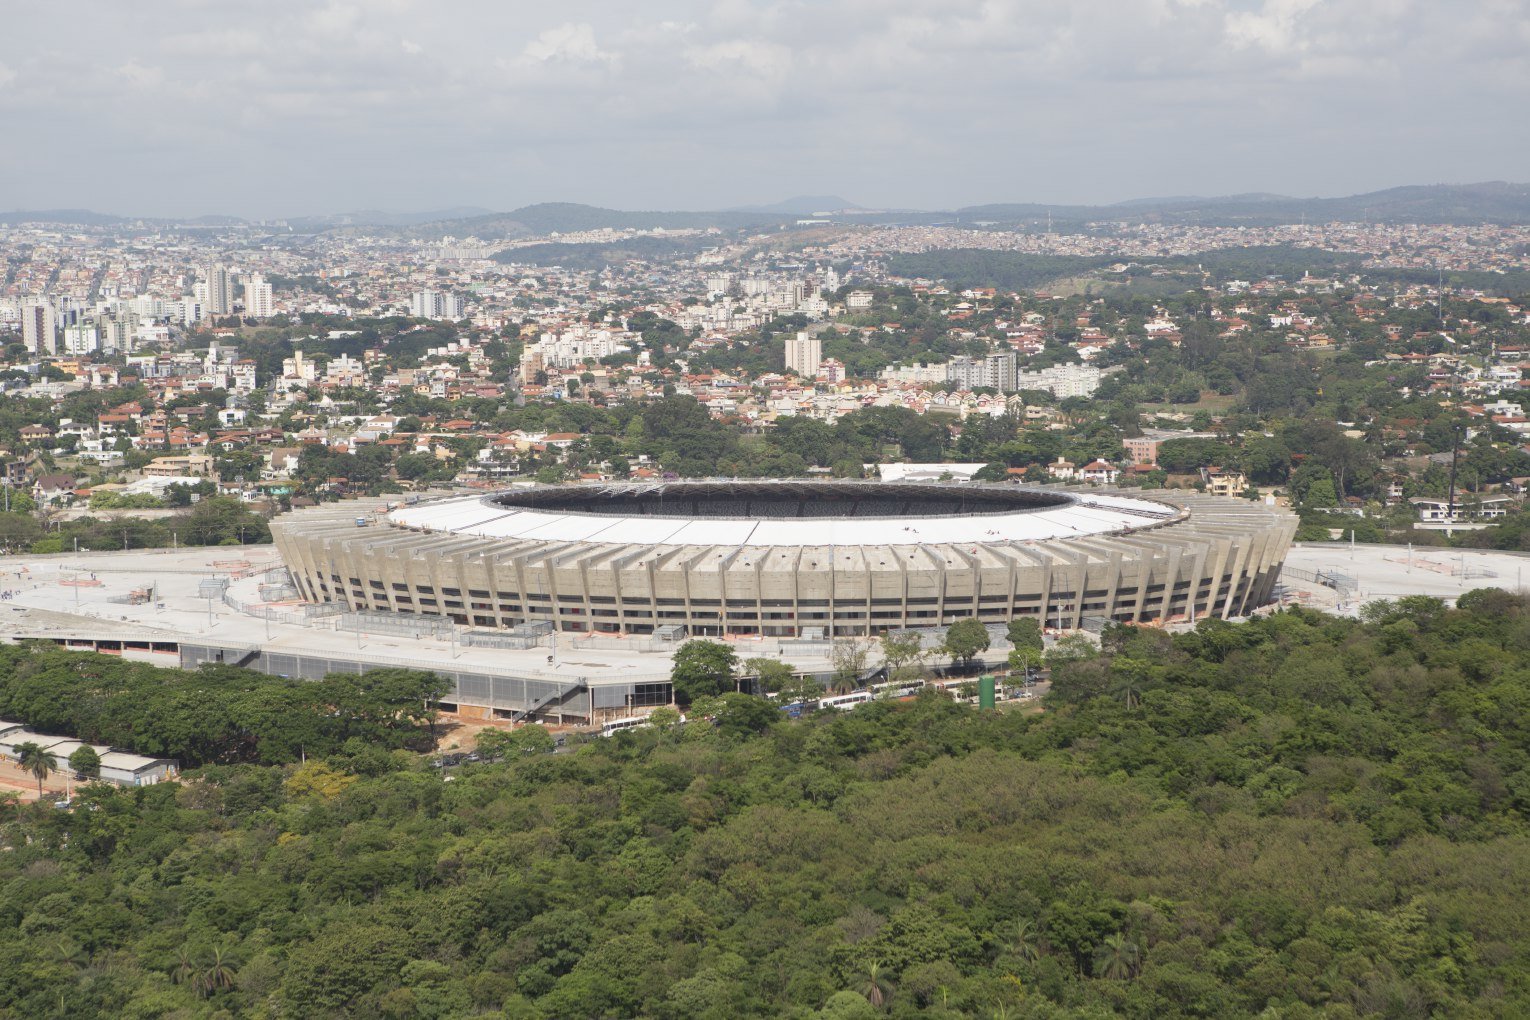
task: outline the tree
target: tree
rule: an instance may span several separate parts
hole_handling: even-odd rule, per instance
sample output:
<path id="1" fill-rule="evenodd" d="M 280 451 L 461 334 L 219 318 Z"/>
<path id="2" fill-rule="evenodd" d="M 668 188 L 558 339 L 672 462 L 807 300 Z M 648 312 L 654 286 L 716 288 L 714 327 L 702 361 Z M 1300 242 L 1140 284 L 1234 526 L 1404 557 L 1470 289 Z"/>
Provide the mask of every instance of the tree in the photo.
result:
<path id="1" fill-rule="evenodd" d="M 745 673 L 755 675 L 762 690 L 771 693 L 779 692 L 792 678 L 794 671 L 790 665 L 767 657 L 756 657 L 745 660 L 743 667 Z"/>
<path id="2" fill-rule="evenodd" d="M 1015 922 L 1010 939 L 1010 949 L 1019 958 L 1028 962 L 1035 962 L 1039 957 L 1040 953 L 1038 928 L 1034 920 L 1027 918 L 1021 918 Z"/>
<path id="3" fill-rule="evenodd" d="M 1043 635 L 1039 624 L 1034 617 L 1022 616 L 1011 620 L 1007 627 L 1007 637 L 1010 643 L 1016 648 L 1027 647 L 1039 653 L 1044 649 Z"/>
<path id="4" fill-rule="evenodd" d="M 880 1009 L 885 1006 L 892 991 L 892 986 L 882 969 L 880 962 L 874 961 L 867 964 L 861 980 L 861 992 L 874 1008 Z"/>
<path id="5" fill-rule="evenodd" d="M 77 776 L 93 779 L 99 778 L 101 766 L 101 761 L 97 752 L 89 745 L 83 745 L 69 755 L 67 760 L 70 767 Z"/>
<path id="6" fill-rule="evenodd" d="M 957 621 L 949 627 L 945 638 L 943 647 L 954 663 L 959 662 L 964 666 L 969 666 L 978 655 L 989 648 L 990 640 L 986 627 L 974 617 Z"/>
<path id="7" fill-rule="evenodd" d="M 176 984 L 186 984 L 195 982 L 199 973 L 199 969 L 191 950 L 185 946 L 181 946 L 178 950 L 176 964 L 170 973 L 171 981 Z"/>
<path id="8" fill-rule="evenodd" d="M 1113 980 L 1127 980 L 1135 977 L 1140 963 L 1140 952 L 1135 943 L 1128 941 L 1123 933 L 1118 932 L 1106 937 L 1103 943 L 1096 948 L 1093 959 L 1095 976 Z"/>
<path id="9" fill-rule="evenodd" d="M 50 774 L 57 770 L 57 756 L 34 742 L 25 742 L 16 745 L 17 763 L 22 770 L 30 772 L 37 781 L 39 798 L 43 793 L 43 783 Z"/>
<path id="10" fill-rule="evenodd" d="M 1008 653 L 1007 664 L 1012 671 L 1020 673 L 1028 679 L 1031 670 L 1041 661 L 1042 655 L 1039 651 L 1027 646 L 1017 646 Z"/>
<path id="11" fill-rule="evenodd" d="M 1141 687 L 1139 678 L 1135 673 L 1127 672 L 1119 675 L 1111 686 L 1110 692 L 1111 696 L 1119 699 L 1127 710 L 1134 710 L 1141 702 Z"/>
<path id="12" fill-rule="evenodd" d="M 671 679 L 676 701 L 683 706 L 688 706 L 699 696 L 715 696 L 731 690 L 738 661 L 735 651 L 727 644 L 703 639 L 696 639 L 687 642 L 678 649 L 672 662 Z"/>
<path id="13" fill-rule="evenodd" d="M 556 748 L 556 741 L 549 731 L 541 724 L 531 723 L 517 728 L 510 733 L 510 745 L 514 753 L 522 757 L 553 753 Z"/>
<path id="14" fill-rule="evenodd" d="M 476 749 L 485 761 L 493 762 L 503 758 L 509 751 L 511 744 L 511 735 L 509 731 L 497 729 L 485 729 L 478 733 L 476 739 Z"/>
<path id="15" fill-rule="evenodd" d="M 837 691 L 847 691 L 853 689 L 865 673 L 867 661 L 869 657 L 869 647 L 867 643 L 855 638 L 840 638 L 834 640 L 831 647 L 831 664 L 833 669 L 832 686 Z"/>
<path id="16" fill-rule="evenodd" d="M 924 652 L 920 635 L 910 633 L 898 634 L 890 632 L 881 637 L 881 653 L 891 681 L 896 681 L 918 673 L 922 670 Z"/>
<path id="17" fill-rule="evenodd" d="M 824 686 L 812 675 L 794 675 L 790 681 L 783 685 L 779 692 L 779 704 L 786 705 L 797 703 L 805 704 L 818 701 L 825 695 Z"/>
<path id="18" fill-rule="evenodd" d="M 734 692 L 727 692 L 721 695 L 713 715 L 720 732 L 731 735 L 742 736 L 763 732 L 779 721 L 781 717 L 778 709 L 771 701 L 746 694 Z"/>
<path id="19" fill-rule="evenodd" d="M 648 717 L 649 724 L 661 732 L 666 732 L 672 730 L 682 722 L 681 714 L 675 709 L 669 706 L 661 706 L 651 711 Z"/>
<path id="20" fill-rule="evenodd" d="M 222 947 L 214 947 L 206 964 L 197 976 L 195 982 L 198 994 L 205 998 L 216 992 L 233 988 L 237 972 L 225 955 Z"/>

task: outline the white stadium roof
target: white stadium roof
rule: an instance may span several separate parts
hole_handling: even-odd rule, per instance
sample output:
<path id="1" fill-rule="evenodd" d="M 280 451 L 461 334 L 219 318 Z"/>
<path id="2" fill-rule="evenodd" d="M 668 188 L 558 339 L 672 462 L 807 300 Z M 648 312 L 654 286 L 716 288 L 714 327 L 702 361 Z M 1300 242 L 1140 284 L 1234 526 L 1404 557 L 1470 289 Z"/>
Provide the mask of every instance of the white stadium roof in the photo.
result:
<path id="1" fill-rule="evenodd" d="M 1128 497 L 1080 492 L 1067 504 L 1049 508 L 953 516 L 926 516 L 748 519 L 647 515 L 627 516 L 541 509 L 520 509 L 495 504 L 480 495 L 397 509 L 388 516 L 393 525 L 416 530 L 504 540 L 561 541 L 660 546 L 820 546 L 925 545 L 935 543 L 1033 542 L 1126 532 L 1180 518 L 1184 511 L 1160 502 Z"/>

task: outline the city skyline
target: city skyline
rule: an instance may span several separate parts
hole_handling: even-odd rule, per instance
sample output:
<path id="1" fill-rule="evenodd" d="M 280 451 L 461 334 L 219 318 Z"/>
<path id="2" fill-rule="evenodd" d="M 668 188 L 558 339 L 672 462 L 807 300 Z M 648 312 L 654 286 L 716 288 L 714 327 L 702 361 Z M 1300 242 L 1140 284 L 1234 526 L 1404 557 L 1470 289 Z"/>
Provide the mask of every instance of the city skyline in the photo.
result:
<path id="1" fill-rule="evenodd" d="M 126 8 L 95 2 L 16 9 L 0 47 L 0 107 L 23 144 L 0 156 L 0 204 L 9 209 L 88 208 L 130 216 L 232 215 L 255 219 L 465 205 L 504 210 L 544 201 L 577 201 L 623 209 L 723 209 L 805 194 L 842 194 L 867 207 L 937 209 L 992 202 L 1110 203 L 1156 195 L 1349 194 L 1414 183 L 1522 179 L 1530 144 L 1514 131 L 1514 101 L 1530 82 L 1514 27 L 1526 24 L 1530 3 L 1512 0 L 1463 11 L 1422 4 L 1338 4 L 1304 0 L 1171 0 L 1122 8 L 1080 4 L 1060 9 L 1027 2 L 956 3 L 934 18 L 911 4 L 666 3 L 634 13 L 610 4 L 578 2 L 528 16 L 493 5 L 455 4 L 448 19 L 408 0 L 369 6 L 287 0 L 261 7 L 259 17 L 189 0 Z"/>

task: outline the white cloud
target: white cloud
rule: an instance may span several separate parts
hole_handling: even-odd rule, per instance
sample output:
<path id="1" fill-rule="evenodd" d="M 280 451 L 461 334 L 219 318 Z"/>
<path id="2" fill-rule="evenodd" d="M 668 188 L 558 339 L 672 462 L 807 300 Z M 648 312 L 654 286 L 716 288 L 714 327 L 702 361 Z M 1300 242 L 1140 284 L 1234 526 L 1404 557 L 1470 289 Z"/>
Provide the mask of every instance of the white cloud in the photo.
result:
<path id="1" fill-rule="evenodd" d="M 601 50 L 597 44 L 592 26 L 587 23 L 576 23 L 570 22 L 545 30 L 523 48 L 523 56 L 529 60 L 541 62 L 594 63 L 613 63 L 617 55 Z"/>
<path id="2" fill-rule="evenodd" d="M 1306 42 L 1299 31 L 1301 21 L 1304 15 L 1318 5 L 1319 0 L 1266 0 L 1257 12 L 1230 12 L 1226 18 L 1228 38 L 1233 45 L 1240 48 L 1256 46 L 1277 53 L 1296 48 L 1305 48 Z"/>
<path id="3" fill-rule="evenodd" d="M 732 40 L 686 50 L 685 55 L 686 62 L 692 67 L 723 74 L 735 73 L 742 70 L 754 74 L 776 76 L 785 74 L 791 70 L 793 59 L 791 51 L 785 46 L 764 42 L 740 40 Z"/>
<path id="4" fill-rule="evenodd" d="M 133 5 L 98 0 L 87 19 L 62 4 L 13 4 L 0 37 L 0 100 L 8 130 L 37 138 L 26 158 L 0 148 L 0 190 L 34 205 L 95 205 L 112 211 L 207 210 L 235 195 L 269 214 L 367 204 L 437 206 L 444 200 L 509 205 L 557 197 L 629 206 L 732 204 L 790 190 L 836 192 L 866 204 L 938 205 L 980 200 L 1088 200 L 1147 194 L 1263 190 L 1329 193 L 1357 183 L 1524 177 L 1530 143 L 1515 129 L 1530 82 L 1530 0 L 1485 0 L 1461 6 L 1430 0 L 1005 0 L 658 0 L 565 0 L 552 10 L 494 0 L 458 0 L 444 8 L 417 0 L 263 0 L 258 9 L 202 2 L 168 23 Z M 461 157 L 441 166 L 362 158 L 422 137 L 449 139 Z M 159 159 L 95 174 L 74 173 L 153 137 Z M 226 142 L 254 156 L 171 178 L 146 169 L 167 163 L 200 168 Z M 146 126 L 159 117 L 176 128 L 157 135 Z M 145 105 L 144 88 L 175 100 Z"/>
<path id="5" fill-rule="evenodd" d="M 115 68 L 115 73 L 125 80 L 130 87 L 140 90 L 150 90 L 160 85 L 164 79 L 164 72 L 162 68 L 145 66 L 134 59 Z"/>

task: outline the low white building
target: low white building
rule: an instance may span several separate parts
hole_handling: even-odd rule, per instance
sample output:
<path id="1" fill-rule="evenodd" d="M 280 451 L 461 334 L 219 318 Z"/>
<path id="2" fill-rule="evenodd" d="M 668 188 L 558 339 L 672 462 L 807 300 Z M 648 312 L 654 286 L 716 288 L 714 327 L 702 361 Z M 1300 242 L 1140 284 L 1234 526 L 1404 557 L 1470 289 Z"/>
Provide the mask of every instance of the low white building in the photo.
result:
<path id="1" fill-rule="evenodd" d="M 35 744 L 55 756 L 57 771 L 69 770 L 68 757 L 82 747 L 89 746 L 96 751 L 101 763 L 100 779 L 122 786 L 145 786 L 175 777 L 179 772 L 177 763 L 171 759 L 153 758 L 116 750 L 102 745 L 88 745 L 76 739 L 37 733 L 18 723 L 0 722 L 0 758 L 13 763 L 18 759 L 18 746 L 29 743 Z"/>
<path id="2" fill-rule="evenodd" d="M 1515 501 L 1509 496 L 1464 494 L 1458 496 L 1452 505 L 1445 499 L 1420 497 L 1410 500 L 1421 521 L 1428 523 L 1454 523 L 1505 518 L 1513 507 Z"/>

